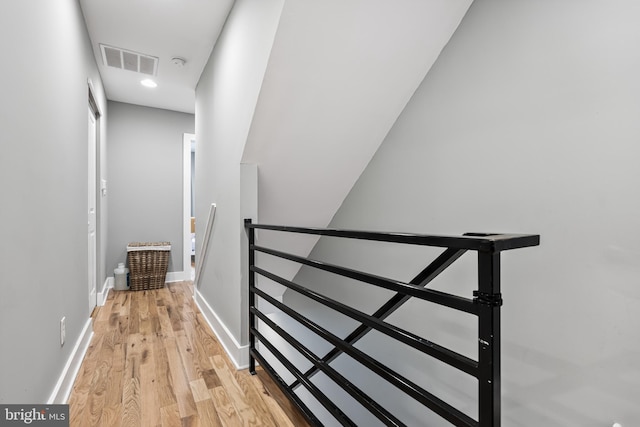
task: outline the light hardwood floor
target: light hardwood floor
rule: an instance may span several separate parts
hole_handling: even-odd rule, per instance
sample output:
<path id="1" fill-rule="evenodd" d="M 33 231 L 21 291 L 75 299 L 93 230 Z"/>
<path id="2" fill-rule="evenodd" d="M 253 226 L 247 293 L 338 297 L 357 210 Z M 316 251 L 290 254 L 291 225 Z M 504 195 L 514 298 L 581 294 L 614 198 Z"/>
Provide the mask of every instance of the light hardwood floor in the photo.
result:
<path id="1" fill-rule="evenodd" d="M 252 377 L 247 371 L 236 371 L 193 301 L 191 282 L 177 282 L 163 289 L 147 291 L 111 291 L 106 303 L 94 316 L 94 335 L 73 388 L 70 401 L 70 426 L 170 426 L 289 426 L 298 427 L 309 425 L 264 372 Z"/>

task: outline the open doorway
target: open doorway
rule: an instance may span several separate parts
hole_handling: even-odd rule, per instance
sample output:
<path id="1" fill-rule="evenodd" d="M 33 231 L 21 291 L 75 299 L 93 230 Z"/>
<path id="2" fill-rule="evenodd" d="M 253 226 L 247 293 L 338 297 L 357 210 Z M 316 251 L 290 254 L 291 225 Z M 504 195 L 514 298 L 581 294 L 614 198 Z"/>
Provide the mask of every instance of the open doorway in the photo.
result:
<path id="1" fill-rule="evenodd" d="M 195 237 L 196 227 L 194 189 L 195 165 L 196 141 L 194 134 L 185 133 L 183 136 L 183 171 L 184 175 L 183 182 L 183 266 L 184 276 L 183 280 L 189 280 L 193 281 L 195 277 Z"/>

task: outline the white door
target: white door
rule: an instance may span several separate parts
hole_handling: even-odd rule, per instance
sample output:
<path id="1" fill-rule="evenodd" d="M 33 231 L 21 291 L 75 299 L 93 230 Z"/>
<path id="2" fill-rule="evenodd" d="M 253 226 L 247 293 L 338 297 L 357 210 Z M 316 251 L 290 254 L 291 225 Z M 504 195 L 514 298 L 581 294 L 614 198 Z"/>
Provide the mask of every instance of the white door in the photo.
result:
<path id="1" fill-rule="evenodd" d="M 88 115 L 88 284 L 89 306 L 90 313 L 94 309 L 97 303 L 96 285 L 97 279 L 97 260 L 96 213 L 96 189 L 97 185 L 96 172 L 96 151 L 97 141 L 96 132 L 97 128 L 95 115 L 89 106 Z"/>

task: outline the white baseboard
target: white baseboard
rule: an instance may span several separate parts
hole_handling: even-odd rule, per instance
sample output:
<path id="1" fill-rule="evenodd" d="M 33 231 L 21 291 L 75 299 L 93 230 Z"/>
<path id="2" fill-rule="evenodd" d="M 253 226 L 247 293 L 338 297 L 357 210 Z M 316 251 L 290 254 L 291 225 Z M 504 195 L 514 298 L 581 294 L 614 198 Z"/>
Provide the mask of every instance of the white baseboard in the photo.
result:
<path id="1" fill-rule="evenodd" d="M 107 277 L 104 284 L 101 292 L 98 292 L 97 297 L 97 306 L 104 306 L 106 300 L 110 289 L 114 287 L 115 280 L 114 277 Z"/>
<path id="2" fill-rule="evenodd" d="M 92 319 L 89 317 L 81 333 L 57 382 L 46 404 L 67 404 L 76 377 L 78 373 L 87 350 L 93 335 L 92 324 Z"/>
<path id="3" fill-rule="evenodd" d="M 212 308 L 197 289 L 194 295 L 194 299 L 207 322 L 237 369 L 245 369 L 249 367 L 249 345 L 240 345 Z"/>
<path id="4" fill-rule="evenodd" d="M 173 282 L 178 282 L 188 280 L 190 280 L 190 273 L 186 273 L 189 274 L 189 279 L 185 279 L 186 276 L 184 271 L 179 271 L 177 272 L 167 272 L 165 280 L 166 283 Z"/>

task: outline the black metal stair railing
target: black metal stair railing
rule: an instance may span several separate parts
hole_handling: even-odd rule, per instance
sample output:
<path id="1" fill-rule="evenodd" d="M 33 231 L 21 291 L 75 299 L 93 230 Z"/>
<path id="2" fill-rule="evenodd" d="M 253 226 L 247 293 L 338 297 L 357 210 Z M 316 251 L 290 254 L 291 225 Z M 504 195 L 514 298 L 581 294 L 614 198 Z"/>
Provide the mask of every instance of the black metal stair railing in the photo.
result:
<path id="1" fill-rule="evenodd" d="M 344 353 L 444 419 L 457 426 L 500 427 L 501 399 L 500 376 L 500 308 L 502 304 L 500 289 L 500 255 L 502 251 L 539 245 L 539 235 L 490 234 L 470 233 L 457 237 L 294 227 L 254 224 L 249 220 L 244 220 L 249 242 L 249 332 L 250 372 L 255 373 L 256 361 L 273 377 L 283 390 L 313 425 L 323 425 L 296 393 L 297 387 L 304 387 L 341 425 L 352 426 L 356 425 L 329 396 L 325 395 L 310 379 L 316 374 L 322 372 L 384 424 L 392 426 L 404 426 L 403 422 L 334 369 L 330 363 Z M 439 256 L 410 281 L 406 283 L 256 245 L 255 229 L 397 243 L 445 248 Z M 374 329 L 476 378 L 478 382 L 478 419 L 476 420 L 355 347 L 356 342 Z M 474 360 L 384 321 L 390 315 L 411 298 L 418 298 L 478 317 L 478 361 Z M 256 251 L 396 292 L 394 296 L 371 315 L 365 313 L 256 266 Z M 342 339 L 268 294 L 256 286 L 256 273 L 361 323 L 346 338 Z M 429 283 L 468 251 L 478 252 L 478 288 L 470 299 L 426 288 Z M 257 298 L 263 299 L 333 346 L 332 350 L 320 358 L 257 308 Z M 311 368 L 302 373 L 257 327 L 257 319 L 281 337 L 312 364 Z M 288 371 L 296 379 L 288 384 L 269 363 L 256 347 L 258 340 Z"/>

